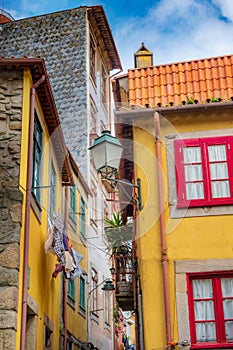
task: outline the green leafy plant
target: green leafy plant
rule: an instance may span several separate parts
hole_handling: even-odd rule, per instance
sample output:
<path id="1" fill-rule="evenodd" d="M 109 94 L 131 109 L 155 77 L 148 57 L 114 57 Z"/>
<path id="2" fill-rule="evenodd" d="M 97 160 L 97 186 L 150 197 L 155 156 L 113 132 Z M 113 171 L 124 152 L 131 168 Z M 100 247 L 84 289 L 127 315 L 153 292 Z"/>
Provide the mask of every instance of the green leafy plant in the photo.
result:
<path id="1" fill-rule="evenodd" d="M 121 214 L 122 213 L 118 212 L 112 214 L 112 218 L 105 218 L 105 225 L 106 223 L 105 232 L 105 236 L 107 240 L 108 244 L 107 248 L 113 252 L 111 253 L 122 253 L 127 254 L 131 252 L 131 245 L 128 241 L 132 240 L 132 224 L 124 224 L 122 218 Z"/>
<path id="2" fill-rule="evenodd" d="M 187 104 L 194 104 L 195 103 L 194 98 L 190 97 L 187 97 Z"/>
<path id="3" fill-rule="evenodd" d="M 210 100 L 210 102 L 220 102 L 221 100 L 221 98 L 219 97 L 212 97 Z"/>

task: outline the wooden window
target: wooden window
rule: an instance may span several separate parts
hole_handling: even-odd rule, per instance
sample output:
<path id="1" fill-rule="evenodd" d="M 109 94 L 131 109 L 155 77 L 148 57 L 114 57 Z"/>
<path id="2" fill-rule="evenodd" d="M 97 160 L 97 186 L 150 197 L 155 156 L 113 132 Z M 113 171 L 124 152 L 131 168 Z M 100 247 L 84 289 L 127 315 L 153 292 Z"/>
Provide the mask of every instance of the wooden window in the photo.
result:
<path id="1" fill-rule="evenodd" d="M 84 277 L 80 276 L 79 281 L 79 306 L 82 310 L 86 310 L 86 285 Z"/>
<path id="2" fill-rule="evenodd" d="M 101 93 L 102 103 L 105 104 L 106 104 L 107 100 L 107 76 L 103 66 L 102 66 L 101 83 Z"/>
<path id="3" fill-rule="evenodd" d="M 91 35 L 90 37 L 90 75 L 94 83 L 96 84 L 96 49 L 94 41 Z"/>
<path id="4" fill-rule="evenodd" d="M 233 344 L 233 273 L 225 272 L 216 274 L 214 271 L 214 273 L 204 274 L 188 274 L 188 294 L 189 306 L 190 326 L 191 340 L 193 348 L 232 348 Z"/>
<path id="5" fill-rule="evenodd" d="M 34 123 L 33 144 L 33 165 L 32 186 L 32 191 L 38 203 L 40 203 L 41 197 L 41 169 L 42 149 L 42 142 L 43 132 L 36 112 L 35 111 L 34 120 L 35 118 Z"/>
<path id="6" fill-rule="evenodd" d="M 69 278 L 68 283 L 67 294 L 68 298 L 69 298 L 73 301 L 75 301 L 75 280 L 70 280 Z"/>
<path id="7" fill-rule="evenodd" d="M 80 233 L 82 238 L 86 239 L 86 207 L 84 199 L 81 196 L 80 203 Z"/>
<path id="8" fill-rule="evenodd" d="M 73 223 L 76 223 L 76 186 L 74 185 L 75 186 L 70 186 L 69 197 L 69 216 Z"/>
<path id="9" fill-rule="evenodd" d="M 53 214 L 56 209 L 56 172 L 54 167 L 53 162 L 51 162 L 50 177 L 50 216 L 52 219 Z"/>
<path id="10" fill-rule="evenodd" d="M 201 138 L 193 139 L 174 140 L 174 144 L 176 171 L 177 189 L 177 207 L 187 207 L 208 206 L 233 204 L 233 199 L 232 195 L 233 191 L 233 137 L 229 136 L 227 137 Z"/>
<path id="11" fill-rule="evenodd" d="M 91 274 L 91 291 L 92 289 L 91 298 L 91 311 L 95 314 L 98 308 L 98 303 L 97 292 L 98 276 L 97 271 L 93 268 L 92 267 Z"/>

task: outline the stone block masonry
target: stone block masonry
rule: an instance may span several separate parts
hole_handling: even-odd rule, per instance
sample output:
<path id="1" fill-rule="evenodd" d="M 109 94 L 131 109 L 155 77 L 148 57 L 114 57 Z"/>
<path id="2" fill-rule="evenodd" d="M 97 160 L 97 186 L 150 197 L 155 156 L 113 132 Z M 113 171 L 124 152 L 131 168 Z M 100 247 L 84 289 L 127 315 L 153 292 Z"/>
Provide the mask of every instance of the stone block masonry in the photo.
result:
<path id="1" fill-rule="evenodd" d="M 21 220 L 23 195 L 19 188 L 20 155 L 21 135 L 23 79 L 23 71 L 7 70 L 1 68 L 0 71 L 0 349 L 15 349 L 15 343 L 17 319 L 19 285 L 20 243 Z"/>
<path id="2" fill-rule="evenodd" d="M 87 150 L 89 146 L 87 140 L 88 121 L 87 120 L 87 22 L 87 8 L 81 7 L 79 8 L 16 21 L 2 25 L 0 40 L 0 56 L 7 57 L 41 57 L 45 59 L 46 66 L 53 91 L 66 142 L 70 150 L 85 177 L 87 174 Z M 12 121 L 12 128 L 18 129 L 18 120 Z M 0 126 L 5 127 L 4 121 L 0 121 Z"/>

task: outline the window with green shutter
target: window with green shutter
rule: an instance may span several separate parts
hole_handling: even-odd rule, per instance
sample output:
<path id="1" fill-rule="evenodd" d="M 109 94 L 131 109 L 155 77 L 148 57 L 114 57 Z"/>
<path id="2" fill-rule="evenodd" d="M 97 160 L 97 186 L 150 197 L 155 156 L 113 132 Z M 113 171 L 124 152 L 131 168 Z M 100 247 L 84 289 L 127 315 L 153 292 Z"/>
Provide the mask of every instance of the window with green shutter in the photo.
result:
<path id="1" fill-rule="evenodd" d="M 86 308 L 86 300 L 85 296 L 86 292 L 84 291 L 86 291 L 85 280 L 82 276 L 80 276 L 79 283 L 79 307 L 83 310 L 87 309 Z"/>
<path id="2" fill-rule="evenodd" d="M 69 212 L 69 216 L 71 220 L 75 223 L 76 223 L 76 186 L 71 186 L 70 189 L 70 196 L 69 205 L 70 203 L 69 208 L 70 206 Z"/>
<path id="3" fill-rule="evenodd" d="M 81 196 L 80 207 L 80 233 L 83 238 L 86 239 L 86 208 L 84 199 Z"/>
<path id="4" fill-rule="evenodd" d="M 67 293 L 68 297 L 74 301 L 75 301 L 75 280 L 68 280 L 68 284 Z"/>
<path id="5" fill-rule="evenodd" d="M 33 164 L 32 185 L 32 192 L 34 195 L 38 203 L 40 203 L 41 197 L 41 188 L 40 190 L 41 182 L 41 169 L 42 149 L 42 140 L 43 132 L 36 112 L 35 111 L 34 120 L 35 118 L 34 122 L 33 143 Z"/>
<path id="6" fill-rule="evenodd" d="M 56 174 L 55 169 L 52 161 L 51 163 L 50 180 L 50 216 L 52 219 L 53 214 L 56 209 Z"/>

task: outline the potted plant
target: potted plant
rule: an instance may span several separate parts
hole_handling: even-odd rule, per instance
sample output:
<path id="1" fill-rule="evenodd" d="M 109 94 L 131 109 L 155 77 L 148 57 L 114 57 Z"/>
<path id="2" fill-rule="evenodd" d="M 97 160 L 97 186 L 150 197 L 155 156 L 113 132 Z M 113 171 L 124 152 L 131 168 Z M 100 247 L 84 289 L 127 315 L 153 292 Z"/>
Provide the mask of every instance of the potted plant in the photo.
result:
<path id="1" fill-rule="evenodd" d="M 121 213 L 117 212 L 112 214 L 112 219 L 106 218 L 105 221 L 106 225 L 105 230 L 105 236 L 108 243 L 107 248 L 111 253 L 110 257 L 114 259 L 118 281 L 126 281 L 126 274 L 127 268 L 131 262 L 132 258 L 132 246 L 131 242 L 132 238 L 132 223 L 124 224 Z"/>
<path id="2" fill-rule="evenodd" d="M 107 240 L 108 244 L 108 248 L 113 250 L 113 252 L 120 252 L 120 251 L 119 247 L 123 247 L 122 249 L 124 253 L 126 253 L 128 244 L 126 243 L 131 240 L 132 240 L 132 223 L 124 224 L 123 221 L 121 214 L 121 213 L 117 212 L 112 214 L 112 218 L 105 218 L 105 236 Z"/>

